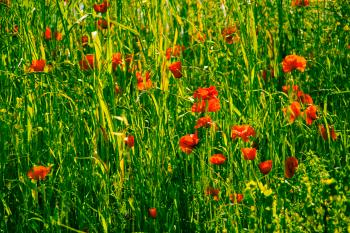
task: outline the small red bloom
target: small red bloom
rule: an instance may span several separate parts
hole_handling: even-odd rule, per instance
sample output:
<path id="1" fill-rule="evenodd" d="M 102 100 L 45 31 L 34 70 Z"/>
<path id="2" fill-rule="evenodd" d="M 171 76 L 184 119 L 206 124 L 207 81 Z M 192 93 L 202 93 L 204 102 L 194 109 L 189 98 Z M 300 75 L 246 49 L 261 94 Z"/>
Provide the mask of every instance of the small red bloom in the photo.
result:
<path id="1" fill-rule="evenodd" d="M 97 25 L 98 29 L 103 30 L 103 29 L 107 29 L 108 27 L 108 22 L 104 19 L 100 19 L 97 21 Z"/>
<path id="2" fill-rule="evenodd" d="M 152 81 L 150 79 L 150 72 L 147 71 L 145 74 L 145 82 L 144 82 L 141 72 L 136 72 L 136 77 L 138 82 L 137 86 L 139 91 L 140 90 L 146 90 L 151 88 L 152 86 Z"/>
<path id="3" fill-rule="evenodd" d="M 320 134 L 324 140 L 328 140 L 328 133 L 325 126 L 323 124 L 318 126 L 319 128 L 319 129 Z M 337 135 L 336 134 L 333 126 L 328 126 L 328 129 L 331 137 L 334 142 L 337 138 Z"/>
<path id="4" fill-rule="evenodd" d="M 215 189 L 211 187 L 207 187 L 209 188 L 206 188 L 205 193 L 206 195 L 210 195 L 214 197 L 212 198 L 216 201 L 218 201 L 219 197 L 218 196 L 220 191 L 219 189 Z"/>
<path id="5" fill-rule="evenodd" d="M 218 93 L 215 86 L 211 86 L 208 88 L 199 88 L 194 92 L 193 97 L 198 99 L 202 99 L 204 100 L 209 99 L 215 97 L 217 97 Z"/>
<path id="6" fill-rule="evenodd" d="M 102 2 L 104 3 L 98 4 L 94 4 L 94 9 L 96 13 L 106 13 L 107 9 L 109 5 L 110 4 L 106 1 Z"/>
<path id="7" fill-rule="evenodd" d="M 310 105 L 305 111 L 306 117 L 306 121 L 307 125 L 311 125 L 313 121 L 317 119 L 317 114 L 316 116 L 317 110 L 316 106 L 312 105 Z"/>
<path id="8" fill-rule="evenodd" d="M 250 136 L 255 136 L 256 133 L 255 132 L 254 128 L 248 125 L 235 125 L 237 126 L 233 126 L 232 129 L 231 137 L 233 140 L 237 138 L 237 137 L 241 137 L 244 142 L 248 142 Z"/>
<path id="9" fill-rule="evenodd" d="M 168 48 L 166 51 L 166 56 L 167 60 L 171 60 L 169 59 L 173 56 L 174 57 L 179 57 L 181 53 L 181 52 L 185 50 L 185 47 L 184 46 L 176 45 L 172 48 Z"/>
<path id="10" fill-rule="evenodd" d="M 261 173 L 265 175 L 269 173 L 272 169 L 272 164 L 273 164 L 272 160 L 266 160 L 268 161 L 261 162 L 259 165 L 259 169 Z"/>
<path id="11" fill-rule="evenodd" d="M 79 63 L 81 70 L 89 70 L 94 68 L 94 54 L 87 54 L 87 56 L 86 54 L 80 62 L 79 60 Z"/>
<path id="12" fill-rule="evenodd" d="M 113 53 L 112 60 L 112 67 L 114 71 L 116 70 L 117 66 L 122 64 L 122 57 L 121 53 L 115 53 L 114 55 Z"/>
<path id="13" fill-rule="evenodd" d="M 51 29 L 48 27 L 47 27 L 44 34 L 46 40 L 51 40 L 52 38 Z"/>
<path id="14" fill-rule="evenodd" d="M 244 200 L 244 195 L 242 194 L 230 194 L 230 199 L 232 203 L 238 203 L 242 202 L 243 198 Z"/>
<path id="15" fill-rule="evenodd" d="M 233 43 L 238 41 L 239 40 L 239 36 L 237 35 L 236 34 L 238 30 L 236 25 L 234 25 L 223 29 L 221 33 L 224 38 L 226 42 L 226 43 L 230 44 L 234 44 Z"/>
<path id="16" fill-rule="evenodd" d="M 301 93 L 302 94 L 298 94 L 298 97 L 301 103 L 309 105 L 312 105 L 313 104 L 313 100 L 311 96 L 309 94 Z"/>
<path id="17" fill-rule="evenodd" d="M 300 102 L 295 101 L 287 108 L 282 109 L 282 112 L 283 110 L 284 114 L 288 114 L 287 113 L 290 115 L 290 121 L 292 124 L 299 115 L 300 117 L 301 112 L 301 110 L 300 112 L 301 107 L 299 103 Z"/>
<path id="18" fill-rule="evenodd" d="M 62 39 L 62 33 L 58 32 L 55 32 L 55 38 L 57 41 L 61 41 Z"/>
<path id="19" fill-rule="evenodd" d="M 291 5 L 294 6 L 309 6 L 309 0 L 292 0 Z"/>
<path id="20" fill-rule="evenodd" d="M 298 166 L 298 160 L 294 157 L 290 157 L 286 159 L 285 164 L 285 177 L 288 178 L 292 178 L 294 175 Z"/>
<path id="21" fill-rule="evenodd" d="M 148 213 L 150 217 L 155 219 L 157 215 L 157 209 L 155 208 L 149 208 Z"/>
<path id="22" fill-rule="evenodd" d="M 89 40 L 88 36 L 84 35 L 85 36 L 82 36 L 81 40 L 83 48 L 84 47 L 88 45 L 88 40 Z"/>
<path id="23" fill-rule="evenodd" d="M 30 67 L 30 70 L 36 72 L 40 72 L 44 71 L 44 66 L 45 68 L 46 61 L 42 59 L 38 59 L 40 60 L 32 60 L 32 63 Z"/>
<path id="24" fill-rule="evenodd" d="M 254 160 L 256 156 L 257 152 L 256 148 L 242 148 L 241 150 L 243 154 L 245 160 Z"/>
<path id="25" fill-rule="evenodd" d="M 39 166 L 35 166 L 29 170 L 27 174 L 28 178 L 35 180 L 44 180 L 46 176 L 47 176 L 50 171 L 51 167 Z"/>
<path id="26" fill-rule="evenodd" d="M 182 76 L 182 70 L 181 72 L 182 68 L 181 61 L 176 61 L 178 62 L 175 62 L 170 65 L 169 64 L 169 69 L 172 73 L 175 78 L 181 78 Z"/>
<path id="27" fill-rule="evenodd" d="M 215 154 L 211 156 L 210 159 L 210 163 L 216 165 L 220 165 L 225 163 L 226 159 L 226 157 L 224 155 L 220 154 Z"/>
<path id="28" fill-rule="evenodd" d="M 180 138 L 179 144 L 180 148 L 184 153 L 189 154 L 191 153 L 195 146 L 199 143 L 199 138 L 198 140 L 197 134 L 189 134 Z"/>
<path id="29" fill-rule="evenodd" d="M 130 148 L 134 146 L 134 136 L 130 135 L 124 138 L 125 145 L 126 144 L 129 148 L 130 146 Z"/>
<path id="30" fill-rule="evenodd" d="M 213 123 L 210 117 L 208 116 L 204 116 L 206 117 L 202 117 L 198 119 L 194 128 L 196 129 L 198 128 L 205 127 L 207 128 L 211 126 L 212 124 L 213 126 Z"/>
<path id="31" fill-rule="evenodd" d="M 304 71 L 306 67 L 306 60 L 304 57 L 296 55 L 289 55 L 285 57 L 283 61 L 283 71 L 286 73 L 293 71 L 295 69 L 300 70 L 298 71 L 304 72 Z"/>

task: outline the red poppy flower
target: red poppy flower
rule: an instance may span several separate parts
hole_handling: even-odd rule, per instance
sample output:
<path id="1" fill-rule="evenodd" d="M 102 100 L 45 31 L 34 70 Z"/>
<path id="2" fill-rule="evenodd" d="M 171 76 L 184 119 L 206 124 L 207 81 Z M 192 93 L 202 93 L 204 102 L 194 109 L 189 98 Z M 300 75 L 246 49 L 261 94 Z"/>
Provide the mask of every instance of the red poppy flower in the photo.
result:
<path id="1" fill-rule="evenodd" d="M 311 96 L 308 94 L 306 94 L 301 91 L 299 92 L 298 93 L 298 97 L 300 102 L 304 104 L 311 105 L 313 104 L 313 100 Z"/>
<path id="2" fill-rule="evenodd" d="M 196 37 L 194 39 L 198 41 L 200 43 L 204 43 L 206 40 L 206 35 L 202 33 L 198 32 L 197 31 Z"/>
<path id="3" fill-rule="evenodd" d="M 48 27 L 47 27 L 44 34 L 46 40 L 51 40 L 52 38 L 51 29 Z"/>
<path id="4" fill-rule="evenodd" d="M 309 6 L 309 0 L 292 0 L 291 5 L 294 6 Z"/>
<path id="5" fill-rule="evenodd" d="M 180 138 L 179 145 L 181 150 L 187 154 L 190 154 L 194 148 L 199 142 L 199 140 L 197 136 L 197 134 L 189 134 Z"/>
<path id="6" fill-rule="evenodd" d="M 281 110 L 285 113 L 283 114 L 289 114 L 290 118 L 290 122 L 293 123 L 298 116 L 300 116 L 301 112 L 301 110 L 300 112 L 301 107 L 299 103 L 300 102 L 294 101 L 288 108 L 284 108 Z"/>
<path id="7" fill-rule="evenodd" d="M 157 209 L 155 208 L 149 208 L 148 213 L 150 217 L 155 219 L 157 215 Z"/>
<path id="8" fill-rule="evenodd" d="M 102 2 L 104 3 L 98 4 L 94 4 L 94 9 L 96 13 L 106 13 L 107 9 L 109 5 L 110 4 L 106 1 Z"/>
<path id="9" fill-rule="evenodd" d="M 81 40 L 83 48 L 84 47 L 88 45 L 88 40 L 89 40 L 88 36 L 84 35 L 85 36 L 82 36 Z"/>
<path id="10" fill-rule="evenodd" d="M 204 116 L 206 117 L 202 117 L 198 119 L 194 128 L 196 129 L 198 128 L 205 127 L 207 128 L 211 126 L 212 124 L 213 126 L 213 123 L 210 117 L 208 116 Z"/>
<path id="11" fill-rule="evenodd" d="M 51 167 L 39 166 L 35 166 L 29 170 L 27 174 L 27 175 L 30 179 L 37 180 L 44 180 L 46 176 L 47 176 L 50 171 Z"/>
<path id="12" fill-rule="evenodd" d="M 242 194 L 230 194 L 230 195 L 229 197 L 232 203 L 241 203 L 244 198 L 244 195 Z"/>
<path id="13" fill-rule="evenodd" d="M 40 60 L 32 60 L 32 63 L 30 67 L 30 70 L 36 72 L 40 72 L 44 71 L 44 66 L 45 68 L 46 61 L 42 59 L 38 59 Z"/>
<path id="14" fill-rule="evenodd" d="M 312 105 L 311 105 L 305 110 L 306 120 L 307 125 L 311 125 L 313 121 L 317 119 L 317 114 L 316 116 L 317 110 L 316 106 Z"/>
<path id="15" fill-rule="evenodd" d="M 248 142 L 250 136 L 255 136 L 256 133 L 255 132 L 254 128 L 248 125 L 235 125 L 237 126 L 233 126 L 232 129 L 231 137 L 233 140 L 237 138 L 237 137 L 241 137 L 244 142 Z"/>
<path id="16" fill-rule="evenodd" d="M 134 146 L 134 136 L 128 135 L 130 136 L 125 137 L 124 140 L 125 144 L 129 147 L 130 147 L 130 148 Z"/>
<path id="17" fill-rule="evenodd" d="M 136 76 L 138 83 L 137 85 L 138 89 L 139 90 L 146 90 L 151 88 L 152 86 L 152 81 L 150 79 L 150 72 L 147 71 L 145 74 L 145 82 L 143 79 L 141 72 L 136 72 Z"/>
<path id="18" fill-rule="evenodd" d="M 226 159 L 226 157 L 224 155 L 220 154 L 215 154 L 211 156 L 210 159 L 210 163 L 216 165 L 220 165 L 225 163 Z"/>
<path id="19" fill-rule="evenodd" d="M 108 22 L 104 19 L 99 19 L 97 22 L 97 28 L 101 30 L 109 28 L 108 27 Z M 112 25 L 111 23 L 110 26 Z"/>
<path id="20" fill-rule="evenodd" d="M 121 53 L 115 53 L 114 55 L 113 53 L 112 60 L 112 67 L 114 71 L 115 71 L 118 65 L 122 64 L 122 57 Z"/>
<path id="21" fill-rule="evenodd" d="M 265 175 L 269 173 L 272 169 L 272 162 L 273 164 L 272 160 L 266 160 L 268 161 L 261 162 L 259 165 L 259 169 L 261 173 Z"/>
<path id="22" fill-rule="evenodd" d="M 218 93 L 215 86 L 211 86 L 208 88 L 199 88 L 194 92 L 193 97 L 198 99 L 202 99 L 204 100 L 209 99 L 215 97 L 217 97 Z"/>
<path id="23" fill-rule="evenodd" d="M 230 44 L 234 44 L 233 43 L 238 41 L 239 40 L 239 36 L 236 34 L 238 30 L 236 25 L 234 25 L 223 29 L 221 33 L 224 38 L 226 42 L 226 43 Z"/>
<path id="24" fill-rule="evenodd" d="M 216 112 L 220 110 L 220 101 L 218 98 L 214 97 L 206 101 L 205 100 L 201 100 L 198 102 L 193 104 L 192 108 L 192 112 L 206 112 L 204 111 L 212 112 Z M 207 106 L 207 110 L 206 108 Z"/>
<path id="25" fill-rule="evenodd" d="M 322 124 L 323 125 L 319 125 L 319 130 L 320 134 L 324 140 L 328 140 L 328 133 L 325 126 Z M 331 137 L 334 142 L 337 138 L 337 135 L 336 134 L 333 126 L 328 126 L 328 129 Z"/>
<path id="26" fill-rule="evenodd" d="M 172 48 L 168 48 L 166 51 L 166 56 L 167 60 L 171 60 L 169 59 L 173 56 L 174 57 L 179 57 L 181 53 L 181 52 L 185 50 L 185 47 L 184 46 L 176 45 Z"/>
<path id="27" fill-rule="evenodd" d="M 285 73 L 293 71 L 295 69 L 300 70 L 298 71 L 304 72 L 304 71 L 306 67 L 306 60 L 304 57 L 296 55 L 289 55 L 285 57 L 282 64 L 283 66 L 283 70 Z"/>
<path id="28" fill-rule="evenodd" d="M 287 94 L 288 94 L 288 93 L 290 89 L 290 85 L 284 85 L 286 86 L 282 86 L 282 91 Z M 293 93 L 294 92 L 298 92 L 300 90 L 298 85 L 293 85 L 292 88 Z"/>
<path id="29" fill-rule="evenodd" d="M 55 38 L 57 41 L 61 41 L 62 39 L 62 33 L 58 32 L 55 32 Z"/>
<path id="30" fill-rule="evenodd" d="M 288 178 L 292 178 L 294 175 L 298 166 L 298 160 L 294 157 L 290 157 L 286 159 L 285 164 L 285 177 Z"/>
<path id="31" fill-rule="evenodd" d="M 219 189 L 215 189 L 211 187 L 207 187 L 209 188 L 206 188 L 205 193 L 206 195 L 210 195 L 214 197 L 212 198 L 216 201 L 218 201 L 219 197 L 218 196 L 220 191 Z"/>
<path id="32" fill-rule="evenodd" d="M 245 160 L 254 160 L 256 156 L 257 152 L 256 148 L 242 148 L 241 150 L 243 154 Z"/>
<path id="33" fill-rule="evenodd" d="M 93 69 L 94 67 L 94 54 L 88 54 L 84 56 L 81 61 L 79 61 L 80 68 L 85 71 L 86 70 Z"/>
<path id="34" fill-rule="evenodd" d="M 181 72 L 182 68 L 181 61 L 176 61 L 178 62 L 175 62 L 170 65 L 169 64 L 169 69 L 172 73 L 175 78 L 181 78 L 182 76 L 182 70 Z"/>

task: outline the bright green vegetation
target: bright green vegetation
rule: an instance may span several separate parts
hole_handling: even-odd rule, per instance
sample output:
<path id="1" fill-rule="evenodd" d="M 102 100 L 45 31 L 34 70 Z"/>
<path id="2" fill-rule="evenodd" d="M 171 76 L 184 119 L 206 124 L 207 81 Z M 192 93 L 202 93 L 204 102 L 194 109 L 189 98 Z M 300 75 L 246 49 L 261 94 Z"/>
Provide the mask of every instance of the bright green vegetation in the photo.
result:
<path id="1" fill-rule="evenodd" d="M 156 232 L 350 232 L 350 114 L 350 47 L 350 1 L 312 1 L 308 7 L 291 7 L 290 1 L 240 1 L 188 0 L 112 1 L 106 14 L 99 15 L 92 10 L 94 2 L 89 0 L 53 1 L 12 1 L 11 7 L 0 5 L 0 232 Z M 292 103 L 291 96 L 282 92 L 282 85 L 297 85 L 314 99 L 318 118 L 309 126 L 301 116 L 291 124 L 281 110 Z M 216 86 L 222 108 L 217 112 L 203 114 L 191 112 L 193 93 L 198 87 Z M 145 91 L 138 91 L 135 71 L 129 72 L 122 65 L 113 72 L 111 58 L 117 52 L 135 55 L 132 65 L 143 72 L 150 71 L 153 87 Z M 198 129 L 199 144 L 189 156 L 179 149 L 179 137 L 193 133 L 196 120 L 203 115 L 209 115 L 218 127 Z M 285 55 L 296 54 L 307 59 L 305 72 L 282 73 L 282 61 Z M 242 124 L 252 125 L 257 133 L 249 142 L 231 139 L 231 126 Z M 27 178 L 27 172 L 35 165 L 52 166 L 51 171 L 45 179 L 37 182 Z M 94 53 L 99 65 L 93 71 L 82 71 L 79 66 L 82 54 Z M 240 40 L 228 45 L 221 34 L 222 29 L 237 24 Z M 297 157 L 299 165 L 294 176 L 288 180 L 284 175 L 285 159 L 291 156 Z M 317 129 L 320 124 L 333 125 L 337 135 L 337 140 L 324 140 Z M 177 44 L 187 47 L 180 57 L 166 60 L 166 49 Z M 170 62 L 182 61 L 183 78 L 175 79 L 168 69 Z M 240 148 L 257 146 L 258 152 L 254 161 L 244 161 Z M 29 67 L 34 59 L 46 59 L 45 72 L 29 72 Z M 265 176 L 260 173 L 258 163 L 270 159 L 274 161 L 272 171 Z M 62 41 L 44 39 L 46 26 L 63 34 Z M 209 164 L 210 155 L 220 153 L 228 158 L 222 166 Z M 107 30 L 96 30 L 96 21 L 102 17 L 112 24 Z M 245 197 L 241 203 L 230 203 L 229 194 L 242 193 Z M 205 192 L 209 186 L 220 190 L 217 201 Z M 128 135 L 135 135 L 135 147 L 128 148 L 123 139 Z M 147 214 L 150 207 L 157 208 L 157 216 L 154 220 Z M 84 48 L 80 40 L 83 35 L 89 35 L 89 45 Z M 206 36 L 205 42 L 196 41 L 198 31 Z M 79 2 L 84 2 L 84 11 L 79 10 Z M 92 31 L 98 31 L 96 39 L 92 40 Z M 115 93 L 116 82 L 122 92 Z M 18 33 L 13 32 L 13 25 L 18 25 Z M 266 70 L 266 81 L 261 75 Z"/>

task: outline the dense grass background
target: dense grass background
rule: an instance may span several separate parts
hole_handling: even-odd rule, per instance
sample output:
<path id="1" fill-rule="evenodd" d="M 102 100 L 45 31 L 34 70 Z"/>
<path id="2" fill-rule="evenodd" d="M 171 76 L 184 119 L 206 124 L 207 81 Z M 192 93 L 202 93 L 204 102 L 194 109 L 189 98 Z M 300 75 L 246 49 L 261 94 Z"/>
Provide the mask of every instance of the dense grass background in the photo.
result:
<path id="1" fill-rule="evenodd" d="M 290 1 L 211 1 L 168 1 L 164 0 L 136 1 L 111 1 L 107 13 L 100 15 L 93 11 L 93 1 L 13 1 L 9 7 L 0 2 L 0 88 L 0 232 L 245 232 L 350 232 L 349 148 L 350 68 L 350 1 L 312 1 L 308 7 L 291 7 Z M 195 121 L 204 114 L 192 113 L 193 93 L 198 87 L 217 87 L 221 106 L 220 111 L 209 114 L 218 127 L 198 130 L 200 143 L 189 156 L 179 149 L 179 138 L 194 131 Z M 318 119 L 309 127 L 301 117 L 291 124 L 281 110 L 290 104 L 291 97 L 282 92 L 281 86 L 298 84 L 304 92 L 311 95 L 318 110 Z M 281 61 L 288 54 L 296 54 L 307 58 L 306 72 L 283 73 Z M 257 135 L 246 143 L 241 140 L 231 140 L 231 126 L 247 123 L 255 128 Z M 130 73 L 125 65 L 112 71 L 111 58 L 115 52 L 134 54 L 133 69 Z M 53 166 L 46 180 L 36 182 L 29 179 L 26 173 L 35 165 Z M 146 91 L 138 91 L 135 70 L 150 71 L 153 88 Z M 293 155 L 300 161 L 294 178 L 284 179 L 284 160 Z M 79 64 L 83 54 L 96 54 L 98 67 L 91 71 L 81 71 Z M 237 24 L 240 41 L 228 45 L 221 34 L 222 29 Z M 336 141 L 322 139 L 318 131 L 318 124 L 333 125 L 338 136 Z M 177 44 L 187 47 L 180 58 L 165 59 L 166 49 Z M 241 147 L 248 147 L 253 144 L 259 149 L 255 161 L 244 161 L 241 151 Z M 168 67 L 172 61 L 182 61 L 183 75 L 182 79 L 174 79 Z M 28 72 L 33 59 L 46 59 L 45 72 Z M 260 175 L 258 163 L 268 159 L 273 160 L 273 169 L 267 176 Z M 220 166 L 210 165 L 208 158 L 214 153 L 223 153 L 227 158 L 226 163 Z M 63 41 L 43 39 L 46 26 L 63 34 Z M 96 30 L 96 21 L 102 17 L 112 24 L 107 30 Z M 204 192 L 209 187 L 220 189 L 218 202 Z M 232 204 L 229 199 L 229 194 L 244 193 L 243 202 Z M 126 147 L 123 138 L 127 135 L 135 135 L 135 147 Z M 157 219 L 150 218 L 147 211 L 151 207 L 157 208 Z M 89 35 L 89 46 L 83 47 L 80 40 L 83 35 Z M 207 36 L 205 42 L 198 40 L 197 33 Z M 13 32 L 14 24 L 18 26 L 18 33 Z M 121 92 L 114 92 L 117 84 Z M 266 80 L 261 76 L 266 70 Z M 92 34 L 97 33 L 93 41 Z"/>

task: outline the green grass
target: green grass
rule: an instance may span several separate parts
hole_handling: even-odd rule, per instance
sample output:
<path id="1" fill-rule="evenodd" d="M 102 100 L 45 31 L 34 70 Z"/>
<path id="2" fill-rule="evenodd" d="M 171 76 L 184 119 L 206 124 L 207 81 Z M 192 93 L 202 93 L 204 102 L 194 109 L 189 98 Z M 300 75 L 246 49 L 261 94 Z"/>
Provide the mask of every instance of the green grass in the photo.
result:
<path id="1" fill-rule="evenodd" d="M 93 11 L 93 1 L 42 1 L 12 1 L 10 6 L 0 3 L 0 208 L 0 232 L 308 232 L 350 232 L 349 148 L 350 66 L 350 1 L 312 1 L 308 7 L 291 7 L 290 1 L 198 1 L 167 1 L 163 0 L 135 1 L 111 1 L 107 13 L 99 15 Z M 281 110 L 291 104 L 292 97 L 282 92 L 282 86 L 296 84 L 313 98 L 318 118 L 309 126 L 301 116 L 292 124 Z M 198 87 L 216 86 L 222 109 L 213 113 L 192 113 L 193 93 Z M 198 129 L 199 144 L 189 156 L 180 150 L 179 141 L 182 136 L 193 133 L 196 119 L 208 114 L 218 127 Z M 282 61 L 285 55 L 296 54 L 307 58 L 306 72 L 282 73 Z M 231 126 L 248 124 L 254 127 L 257 135 L 248 142 L 231 139 Z M 112 71 L 112 53 L 135 54 L 131 67 L 122 66 Z M 45 180 L 33 181 L 26 174 L 34 165 L 53 166 Z M 150 71 L 153 87 L 145 91 L 138 91 L 135 70 L 144 72 Z M 222 29 L 237 24 L 240 40 L 228 45 L 221 34 Z M 84 54 L 95 54 L 98 65 L 92 71 L 82 71 L 78 65 Z M 285 159 L 291 156 L 297 157 L 299 165 L 294 177 L 287 179 L 284 175 Z M 338 140 L 323 140 L 318 131 L 319 124 L 334 125 Z M 166 49 L 177 44 L 187 47 L 180 57 L 166 61 Z M 168 69 L 170 62 L 182 61 L 183 78 L 176 80 Z M 240 148 L 254 146 L 259 150 L 255 161 L 245 161 Z M 33 59 L 46 59 L 45 72 L 28 72 Z M 44 40 L 46 26 L 63 34 L 63 41 Z M 273 160 L 272 172 L 264 176 L 259 172 L 258 163 L 269 159 Z M 211 165 L 208 157 L 221 152 L 228 160 L 222 165 Z M 217 202 L 204 192 L 209 186 L 220 190 Z M 96 21 L 102 18 L 113 24 L 104 30 L 96 30 Z M 229 194 L 242 193 L 245 197 L 241 203 L 230 203 Z M 135 135 L 135 147 L 128 148 L 123 139 L 128 135 Z M 150 207 L 157 208 L 157 216 L 154 220 L 147 214 Z M 89 35 L 89 44 L 84 48 L 80 42 L 83 35 Z M 198 31 L 206 36 L 205 42 L 200 42 L 195 38 Z M 84 3 L 84 11 L 79 10 L 79 3 Z M 18 25 L 18 33 L 13 32 L 13 25 Z M 267 74 L 265 81 L 261 75 L 265 69 Z M 116 83 L 120 89 L 120 94 L 115 92 Z M 92 33 L 96 31 L 98 36 L 93 40 Z"/>

